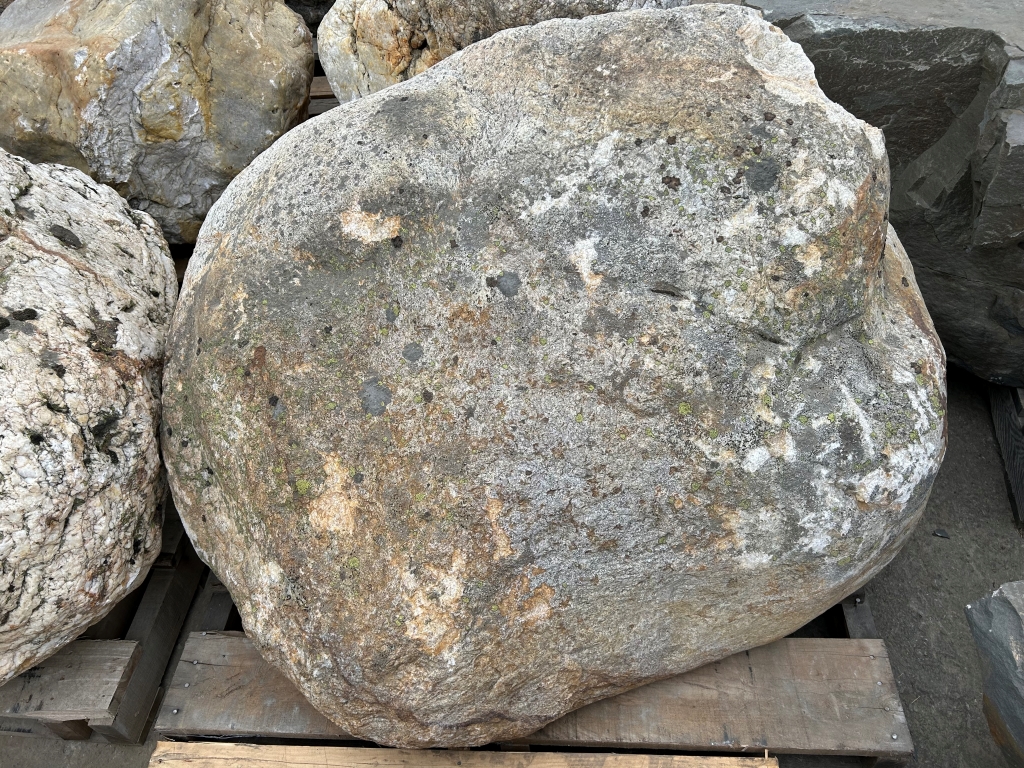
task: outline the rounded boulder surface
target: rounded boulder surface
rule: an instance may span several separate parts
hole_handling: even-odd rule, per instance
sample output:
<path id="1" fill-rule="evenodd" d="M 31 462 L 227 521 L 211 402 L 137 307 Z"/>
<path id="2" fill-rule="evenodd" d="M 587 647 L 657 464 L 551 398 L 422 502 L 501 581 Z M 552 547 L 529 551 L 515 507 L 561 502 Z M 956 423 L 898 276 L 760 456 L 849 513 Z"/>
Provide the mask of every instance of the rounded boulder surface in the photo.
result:
<path id="1" fill-rule="evenodd" d="M 591 15 L 645 8 L 670 8 L 685 5 L 687 0 L 500 0 L 494 2 L 475 2 L 463 0 L 338 0 L 323 17 L 318 32 L 318 56 L 334 93 L 342 102 L 358 98 L 414 76 L 453 53 L 502 30 L 558 18 L 580 18 Z"/>
<path id="2" fill-rule="evenodd" d="M 165 487 L 157 439 L 160 415 L 160 381 L 165 339 L 177 293 L 177 284 L 165 241 L 150 216 L 133 210 L 115 192 L 71 168 L 54 165 L 35 165 L 0 150 L 0 539 L 0 685 L 61 648 L 103 615 L 142 581 L 160 550 L 161 503 Z"/>
<path id="3" fill-rule="evenodd" d="M 154 216 L 171 242 L 193 243 L 206 214 L 230 180 L 283 133 L 305 118 L 313 72 L 312 37 L 298 15 L 278 0 L 15 0 L 0 19 L 0 146 L 36 162 L 56 162 L 78 168 L 120 192 L 135 207 Z"/>
<path id="4" fill-rule="evenodd" d="M 403 746 L 466 746 L 521 736 L 581 705 L 784 636 L 863 584 L 895 555 L 921 512 L 944 449 L 944 358 L 902 247 L 885 221 L 888 175 L 881 134 L 823 97 L 801 49 L 747 8 L 705 5 L 552 21 L 500 33 L 452 56 L 416 78 L 332 110 L 289 133 L 234 181 L 205 222 L 172 325 L 165 381 L 165 454 L 175 498 L 193 542 L 229 588 L 255 645 L 322 711 L 359 738 Z"/>

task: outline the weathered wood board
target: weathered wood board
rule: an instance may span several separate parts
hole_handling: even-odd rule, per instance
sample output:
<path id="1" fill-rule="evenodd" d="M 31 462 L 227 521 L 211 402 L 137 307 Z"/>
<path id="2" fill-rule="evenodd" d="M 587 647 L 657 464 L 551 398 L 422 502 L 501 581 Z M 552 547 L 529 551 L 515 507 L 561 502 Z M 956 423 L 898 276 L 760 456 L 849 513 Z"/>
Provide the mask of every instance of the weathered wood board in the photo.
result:
<path id="1" fill-rule="evenodd" d="M 323 768 L 472 768 L 779 768 L 776 758 L 754 757 L 703 757 L 699 756 L 546 752 L 548 753 L 438 750 L 412 750 L 336 747 L 255 745 L 245 744 L 159 742 L 150 762 L 150 768 L 172 768 L 178 765 L 189 768 Z"/>
<path id="2" fill-rule="evenodd" d="M 520 741 L 524 744 L 587 748 L 671 749 L 681 751 L 736 751 L 876 756 L 900 760 L 908 758 L 914 749 L 882 640 L 787 638 L 671 679 L 655 683 L 578 710 Z M 188 641 L 156 722 L 156 730 L 167 737 L 254 737 L 341 740 L 352 738 L 312 707 L 283 675 L 264 661 L 243 633 L 194 633 Z"/>
<path id="3" fill-rule="evenodd" d="M 993 424 L 1003 461 L 1010 493 L 1010 499 L 1017 525 L 1024 528 L 1024 390 L 994 385 L 990 385 L 990 405 Z"/>
<path id="4" fill-rule="evenodd" d="M 0 714 L 9 717 L 58 722 L 110 718 L 116 711 L 140 657 L 140 644 L 133 640 L 79 640 L 64 648 L 0 688 Z"/>

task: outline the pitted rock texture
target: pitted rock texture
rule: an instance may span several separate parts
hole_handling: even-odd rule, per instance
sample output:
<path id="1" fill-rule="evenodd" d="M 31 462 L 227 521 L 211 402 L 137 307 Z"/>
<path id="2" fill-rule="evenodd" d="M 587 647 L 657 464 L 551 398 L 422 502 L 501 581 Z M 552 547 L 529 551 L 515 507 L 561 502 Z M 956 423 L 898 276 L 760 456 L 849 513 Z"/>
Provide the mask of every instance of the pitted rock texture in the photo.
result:
<path id="1" fill-rule="evenodd" d="M 0 146 L 36 162 L 57 162 L 76 167 L 118 190 L 133 206 L 154 216 L 171 242 L 193 242 L 206 213 L 230 180 L 279 136 L 305 117 L 313 65 L 311 36 L 299 17 L 279 0 L 104 0 L 15 0 L 0 21 Z"/>
<path id="2" fill-rule="evenodd" d="M 749 9 L 711 5 L 553 21 L 499 33 L 450 57 L 416 78 L 339 107 L 289 133 L 236 179 L 205 222 L 175 315 L 165 376 L 165 450 L 172 489 L 194 543 L 231 590 L 248 631 L 266 657 L 285 671 L 319 709 L 361 738 L 409 746 L 478 744 L 523 735 L 581 705 L 786 635 L 866 581 L 893 557 L 921 512 L 944 448 L 944 359 L 903 250 L 886 222 L 888 174 L 881 134 L 824 98 L 799 47 Z"/>
<path id="3" fill-rule="evenodd" d="M 0 150 L 0 527 L 0 680 L 1 684 L 63 647 L 141 582 L 160 549 L 161 502 L 165 486 L 157 439 L 160 415 L 160 379 L 165 339 L 178 288 L 166 243 L 152 218 L 131 208 L 115 192 L 73 169 L 55 165 L 35 165 Z"/>
<path id="4" fill-rule="evenodd" d="M 1007 756 L 1010 766 L 1024 766 L 1024 580 L 1002 585 L 989 596 L 967 606 L 966 612 L 979 653 L 986 668 L 985 698 L 984 705 L 993 735 Z"/>
<path id="5" fill-rule="evenodd" d="M 458 50 L 503 30 L 557 18 L 580 18 L 591 15 L 642 8 L 672 8 L 687 5 L 687 0 L 489 0 L 482 2 L 468 0 L 338 0 L 324 18 L 318 32 L 318 54 L 334 94 L 343 102 L 363 96 L 412 77 Z"/>
<path id="6" fill-rule="evenodd" d="M 756 2 L 801 45 L 814 64 L 823 92 L 859 117 L 884 130 L 892 172 L 891 217 L 915 266 L 922 292 L 951 361 L 997 383 L 1024 387 L 1024 51 L 1019 9 L 1008 2 L 1002 23 L 983 28 L 977 8 L 945 4 L 888 3 L 784 0 Z"/>

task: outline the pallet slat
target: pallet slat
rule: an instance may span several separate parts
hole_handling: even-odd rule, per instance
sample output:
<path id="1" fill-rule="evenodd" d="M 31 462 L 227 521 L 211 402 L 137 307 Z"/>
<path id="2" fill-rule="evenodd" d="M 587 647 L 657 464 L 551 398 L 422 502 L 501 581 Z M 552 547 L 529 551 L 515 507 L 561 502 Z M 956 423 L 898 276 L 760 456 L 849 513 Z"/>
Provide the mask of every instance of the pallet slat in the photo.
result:
<path id="1" fill-rule="evenodd" d="M 682 675 L 589 705 L 558 720 L 519 743 L 584 748 L 673 749 L 683 751 L 735 751 L 851 755 L 906 759 L 912 752 L 912 744 L 883 641 L 788 638 Z M 286 677 L 264 661 L 243 633 L 194 633 L 189 639 L 154 727 L 165 736 L 256 737 L 343 740 L 351 737 L 312 707 Z"/>
<path id="2" fill-rule="evenodd" d="M 326 76 L 319 76 L 313 78 L 311 85 L 310 94 L 310 99 L 327 98 L 333 98 L 334 94 L 332 89 Z"/>
<path id="3" fill-rule="evenodd" d="M 0 688 L 0 714 L 13 718 L 28 718 L 41 721 L 68 722 L 111 717 L 117 709 L 140 657 L 140 644 L 133 640 L 79 640 L 64 648 Z"/>
<path id="4" fill-rule="evenodd" d="M 523 740 L 533 745 L 551 745 L 664 749 L 751 751 L 764 749 L 789 754 L 844 755 L 907 758 L 913 751 L 912 742 L 883 641 L 806 638 L 789 638 L 727 658 L 720 662 L 595 703 L 567 715 Z"/>
<path id="5" fill-rule="evenodd" d="M 1013 513 L 1018 526 L 1024 528 L 1024 427 L 1021 416 L 1024 405 L 1024 390 L 990 384 L 990 405 L 994 428 L 1003 460 Z"/>
<path id="6" fill-rule="evenodd" d="M 779 768 L 776 758 L 752 757 L 706 757 L 673 755 L 540 753 L 444 750 L 417 750 L 236 744 L 159 742 L 150 762 L 150 768 L 172 768 L 177 765 L 199 768 L 353 768 L 469 768 Z"/>
<path id="7" fill-rule="evenodd" d="M 129 680 L 119 707 L 107 717 L 89 719 L 90 726 L 113 742 L 138 743 L 142 737 L 158 696 L 161 683 L 172 651 L 187 614 L 205 567 L 189 542 L 186 546 L 179 562 L 175 568 L 153 568 L 144 596 L 125 638 L 136 641 L 140 648 L 138 668 Z"/>

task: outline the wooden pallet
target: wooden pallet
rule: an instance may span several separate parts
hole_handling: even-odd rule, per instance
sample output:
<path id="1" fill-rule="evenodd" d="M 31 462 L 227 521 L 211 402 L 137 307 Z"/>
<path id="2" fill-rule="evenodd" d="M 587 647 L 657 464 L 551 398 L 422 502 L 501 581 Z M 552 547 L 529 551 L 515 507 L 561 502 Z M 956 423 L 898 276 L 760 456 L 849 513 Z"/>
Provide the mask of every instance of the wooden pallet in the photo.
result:
<path id="1" fill-rule="evenodd" d="M 150 761 L 150 768 L 173 768 L 180 765 L 195 768 L 330 768 L 461 768 L 778 768 L 777 759 L 768 757 L 720 757 L 668 755 L 546 752 L 515 753 L 509 752 L 454 750 L 409 750 L 307 746 L 160 742 Z"/>
<path id="2" fill-rule="evenodd" d="M 137 744 L 145 735 L 179 635 L 205 568 L 187 539 L 171 503 L 165 507 L 164 539 L 160 555 L 142 586 L 115 606 L 106 617 L 89 628 L 80 638 L 0 688 L 0 732 L 14 732 L 32 735 L 55 735 L 64 739 L 89 739 L 95 731 L 108 741 Z"/>
<path id="3" fill-rule="evenodd" d="M 1007 485 L 1012 509 L 1018 529 L 1024 531 L 1024 388 L 1014 388 L 995 385 L 990 385 L 990 404 L 992 419 L 1004 466 Z"/>
<path id="4" fill-rule="evenodd" d="M 326 76 L 313 77 L 310 94 L 309 115 L 311 117 L 321 114 L 339 105 L 339 101 L 335 96 L 330 86 Z"/>
<path id="5" fill-rule="evenodd" d="M 913 754 L 912 742 L 883 641 L 872 637 L 875 628 L 863 593 L 857 593 L 840 605 L 852 638 L 791 637 L 735 655 L 720 662 L 589 705 L 516 742 L 501 745 L 503 749 L 650 750 L 696 753 L 798 754 L 862 757 L 868 765 L 893 766 L 904 764 Z M 221 630 L 217 625 L 227 615 L 223 608 L 201 631 L 190 633 L 154 726 L 164 740 L 284 740 L 296 743 L 352 742 L 354 738 L 314 709 L 284 675 L 264 661 L 243 632 Z"/>

